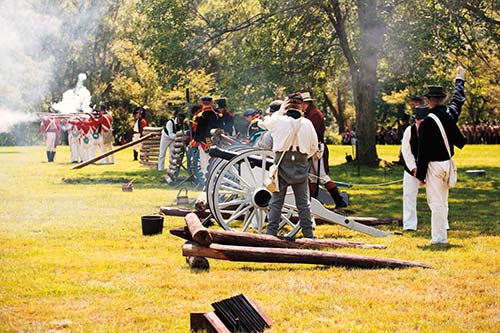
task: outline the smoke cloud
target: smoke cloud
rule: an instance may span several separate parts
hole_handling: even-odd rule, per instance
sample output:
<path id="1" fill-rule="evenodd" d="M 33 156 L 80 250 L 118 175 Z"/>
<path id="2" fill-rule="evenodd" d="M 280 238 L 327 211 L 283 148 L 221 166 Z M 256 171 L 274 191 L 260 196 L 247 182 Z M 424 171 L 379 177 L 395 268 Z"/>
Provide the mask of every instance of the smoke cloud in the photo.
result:
<path id="1" fill-rule="evenodd" d="M 49 98 L 51 86 L 60 86 L 61 82 L 55 82 L 56 73 L 69 63 L 76 64 L 81 51 L 85 50 L 89 39 L 99 22 L 108 5 L 107 0 L 98 2 L 86 0 L 78 1 L 77 4 L 70 2 L 39 0 L 18 0 L 16 1 L 0 1 L 0 68 L 0 113 L 2 117 L 0 132 L 8 131 L 14 124 L 26 121 L 33 121 L 32 112 L 41 111 L 40 106 Z M 64 89 L 74 88 L 77 81 L 75 76 L 74 78 L 64 78 L 73 84 Z M 60 80 L 61 75 L 59 71 L 58 79 Z"/>

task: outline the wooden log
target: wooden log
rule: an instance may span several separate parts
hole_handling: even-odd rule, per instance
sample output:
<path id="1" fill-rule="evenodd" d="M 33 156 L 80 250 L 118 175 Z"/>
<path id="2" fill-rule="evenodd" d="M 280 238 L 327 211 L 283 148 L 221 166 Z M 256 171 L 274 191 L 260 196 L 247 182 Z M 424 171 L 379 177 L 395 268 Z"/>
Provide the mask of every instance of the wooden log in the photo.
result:
<path id="1" fill-rule="evenodd" d="M 382 249 L 386 249 L 387 245 L 375 244 L 369 244 L 358 242 L 324 239 L 311 239 L 303 238 L 293 239 L 289 238 L 238 232 L 212 229 L 207 229 L 214 243 L 225 245 L 237 245 L 263 247 L 288 248 L 314 249 L 337 248 L 359 248 Z M 194 240 L 187 227 L 172 228 L 169 232 L 173 235 L 186 240 Z"/>
<path id="2" fill-rule="evenodd" d="M 345 254 L 312 250 L 259 247 L 238 246 L 230 245 L 212 244 L 208 247 L 202 246 L 195 242 L 187 241 L 182 248 L 182 252 L 184 256 L 198 256 L 222 260 L 245 262 L 291 263 L 354 267 L 365 268 L 405 268 L 412 267 L 433 268 L 426 264 L 418 262 L 388 258 L 379 258 L 349 254 Z"/>
<path id="3" fill-rule="evenodd" d="M 390 224 L 395 224 L 402 225 L 401 219 L 395 218 L 387 218 L 365 217 L 352 217 L 355 221 L 367 225 L 372 226 Z M 160 207 L 160 213 L 166 215 L 183 217 L 192 211 L 185 209 L 181 209 L 173 207 Z M 208 217 L 211 214 L 209 210 L 196 210 L 195 212 L 197 216 L 201 219 Z M 330 222 L 319 218 L 315 218 L 315 220 L 318 225 L 325 224 L 331 224 Z M 225 218 L 229 218 L 231 215 L 230 213 L 222 212 L 222 216 Z M 298 222 L 297 217 L 292 216 L 291 219 L 292 222 Z M 243 213 L 238 219 L 244 219 L 244 214 Z M 202 208 L 202 205 L 199 206 Z"/>
<path id="4" fill-rule="evenodd" d="M 186 262 L 188 263 L 191 268 L 198 269 L 208 270 L 209 268 L 209 263 L 207 259 L 203 257 L 195 256 L 197 257 L 187 256 L 186 258 Z"/>
<path id="5" fill-rule="evenodd" d="M 72 167 L 71 169 L 79 169 L 102 159 L 106 157 L 124 149 L 135 145 L 147 139 L 152 134 L 148 134 L 136 140 L 123 145 L 104 153 L 97 156 L 86 161 L 80 163 Z"/>
<path id="6" fill-rule="evenodd" d="M 192 238 L 200 244 L 205 245 L 210 245 L 213 241 L 208 229 L 204 227 L 198 217 L 194 213 L 190 213 L 185 217 L 185 221 Z"/>

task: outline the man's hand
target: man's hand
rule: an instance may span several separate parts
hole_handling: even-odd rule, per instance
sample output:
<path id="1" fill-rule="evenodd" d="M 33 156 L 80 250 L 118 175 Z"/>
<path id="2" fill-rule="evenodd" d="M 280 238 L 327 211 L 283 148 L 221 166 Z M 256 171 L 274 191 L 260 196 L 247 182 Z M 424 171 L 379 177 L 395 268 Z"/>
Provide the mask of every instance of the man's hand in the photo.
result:
<path id="1" fill-rule="evenodd" d="M 415 167 L 412 171 L 411 169 L 411 173 L 415 178 L 416 176 L 416 169 Z"/>
<path id="2" fill-rule="evenodd" d="M 457 68 L 456 73 L 456 79 L 461 79 L 459 80 L 465 81 L 465 70 L 460 64 Z"/>

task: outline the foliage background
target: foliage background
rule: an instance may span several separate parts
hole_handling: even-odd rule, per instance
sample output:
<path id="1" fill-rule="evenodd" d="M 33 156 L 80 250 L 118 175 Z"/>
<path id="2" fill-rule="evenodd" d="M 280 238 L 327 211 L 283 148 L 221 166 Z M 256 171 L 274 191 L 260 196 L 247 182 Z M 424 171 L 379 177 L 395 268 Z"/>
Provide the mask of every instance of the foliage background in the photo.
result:
<path id="1" fill-rule="evenodd" d="M 376 114 L 368 127 L 362 126 L 358 131 L 361 136 L 372 136 L 376 125 L 391 126 L 410 113 L 407 102 L 410 95 L 423 94 L 427 84 L 441 84 L 451 92 L 456 65 L 461 64 L 467 68 L 467 99 L 461 122 L 498 119 L 500 110 L 500 59 L 500 4 L 492 0 L 456 1 L 445 0 L 433 1 L 336 1 L 316 0 L 300 1 L 254 0 L 236 1 L 206 0 L 202 1 L 160 0 L 85 0 L 76 2 L 64 0 L 33 0 L 2 4 L 4 24 L 39 38 L 27 40 L 21 32 L 18 38 L 26 41 L 18 48 L 12 41 L 0 56 L 7 65 L 2 68 L 0 107 L 20 111 L 44 111 L 52 101 L 74 85 L 78 72 L 88 73 L 86 85 L 91 92 L 94 104 L 105 103 L 109 105 L 116 119 L 115 137 L 117 142 L 129 139 L 127 131 L 133 121 L 131 113 L 137 105 L 149 105 L 148 119 L 151 125 L 160 126 L 179 108 L 186 110 L 185 89 L 190 88 L 192 104 L 205 94 L 228 97 L 229 107 L 237 114 L 237 123 L 241 123 L 240 113 L 247 108 L 266 108 L 269 102 L 295 90 L 310 90 L 333 130 L 340 134 L 346 126 L 356 126 L 360 118 L 371 117 L 371 106 Z M 360 64 L 374 57 L 376 71 L 374 95 L 368 100 L 369 112 L 356 103 L 359 93 L 352 64 Z M 372 27 L 365 27 L 361 21 L 365 10 L 371 10 Z M 33 142 L 33 138 L 13 141 L 3 134 L 1 143 L 22 144 Z M 334 24 L 336 7 L 343 14 L 341 30 Z M 362 85 L 372 81 L 367 73 L 360 72 Z M 339 34 L 343 31 L 350 54 L 346 52 Z M 7 18 L 8 13 L 25 18 L 19 22 Z M 364 48 L 364 41 L 378 41 L 372 48 Z M 374 139 L 370 139 L 365 150 L 372 149 Z"/>

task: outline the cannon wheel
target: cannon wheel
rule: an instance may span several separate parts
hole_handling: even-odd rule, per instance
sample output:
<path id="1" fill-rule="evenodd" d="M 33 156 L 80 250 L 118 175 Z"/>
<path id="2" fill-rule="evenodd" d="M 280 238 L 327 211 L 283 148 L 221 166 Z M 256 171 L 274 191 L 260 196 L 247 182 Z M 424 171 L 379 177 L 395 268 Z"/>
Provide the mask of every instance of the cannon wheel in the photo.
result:
<path id="1" fill-rule="evenodd" d="M 274 154 L 271 150 L 250 149 L 237 150 L 240 154 L 225 163 L 221 162 L 212 170 L 213 174 L 207 188 L 207 198 L 208 204 L 217 221 L 225 230 L 246 232 L 252 230 L 262 234 L 265 229 L 268 213 L 268 205 L 272 194 L 263 185 L 268 173 L 262 166 L 262 163 L 252 163 L 252 159 L 270 162 L 274 161 Z M 279 229 L 279 235 L 290 237 L 295 236 L 300 229 L 299 222 L 291 222 L 291 216 L 297 214 L 296 207 L 285 203 L 283 208 L 282 217 Z"/>

